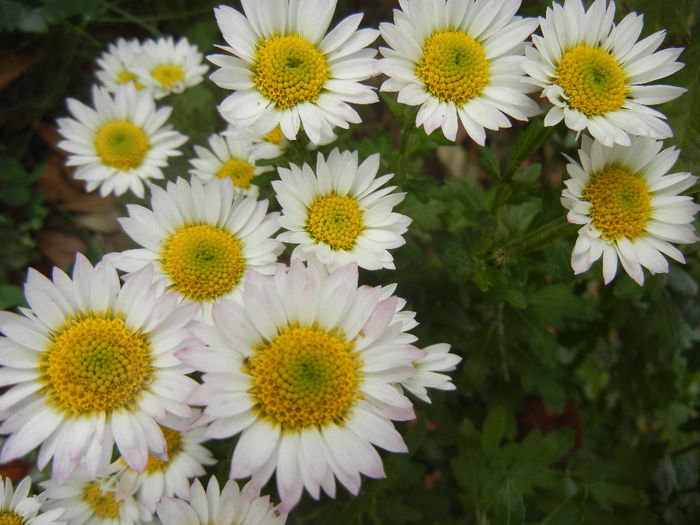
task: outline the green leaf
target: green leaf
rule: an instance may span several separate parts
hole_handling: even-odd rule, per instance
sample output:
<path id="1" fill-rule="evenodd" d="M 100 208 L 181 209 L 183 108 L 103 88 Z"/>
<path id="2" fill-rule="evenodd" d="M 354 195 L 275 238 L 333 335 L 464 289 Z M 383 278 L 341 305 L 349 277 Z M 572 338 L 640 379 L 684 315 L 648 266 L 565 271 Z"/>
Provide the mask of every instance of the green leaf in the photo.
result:
<path id="1" fill-rule="evenodd" d="M 492 506 L 492 525 L 520 525 L 524 522 L 525 514 L 525 507 L 523 501 L 522 496 L 510 478 L 506 482 L 505 486 L 499 491 Z"/>
<path id="2" fill-rule="evenodd" d="M 492 408 L 484 422 L 481 440 L 481 444 L 484 451 L 488 454 L 495 454 L 499 448 L 506 431 L 509 417 L 512 417 L 511 411 L 502 404 L 498 404 Z"/>
<path id="3" fill-rule="evenodd" d="M 8 310 L 17 306 L 22 306 L 26 305 L 22 288 L 20 286 L 9 284 L 0 285 L 0 310 Z"/>
<path id="4" fill-rule="evenodd" d="M 544 127 L 543 118 L 538 118 L 531 121 L 523 131 L 519 133 L 516 139 L 513 154 L 510 160 L 506 171 L 505 178 L 509 178 L 514 175 L 526 159 L 540 148 L 545 141 L 553 132 L 554 127 Z"/>
<path id="5" fill-rule="evenodd" d="M 486 147 L 478 146 L 479 155 L 479 162 L 486 170 L 489 174 L 499 180 L 501 176 L 499 162 L 495 152 L 491 149 Z"/>

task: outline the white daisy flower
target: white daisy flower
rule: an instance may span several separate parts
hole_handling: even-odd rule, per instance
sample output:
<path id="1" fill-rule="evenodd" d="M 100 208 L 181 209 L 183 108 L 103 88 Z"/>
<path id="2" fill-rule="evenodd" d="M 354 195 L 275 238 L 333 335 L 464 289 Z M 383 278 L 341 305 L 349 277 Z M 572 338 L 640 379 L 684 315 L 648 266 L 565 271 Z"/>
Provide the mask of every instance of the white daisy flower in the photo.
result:
<path id="1" fill-rule="evenodd" d="M 380 51 L 384 58 L 378 61 L 378 69 L 389 77 L 381 86 L 381 91 L 398 92 L 398 102 L 413 106 L 420 105 L 416 120 L 417 127 L 423 126 L 428 135 L 440 126 L 445 137 L 453 141 L 457 138 L 458 120 L 472 139 L 483 146 L 485 139 L 485 128 L 494 130 L 512 126 L 506 115 L 523 121 L 540 112 L 539 106 L 524 93 L 533 90 L 522 80 L 526 77 L 522 71 L 524 41 L 536 27 L 536 20 L 514 16 L 520 5 L 520 0 L 400 0 L 401 10 L 394 10 L 394 23 L 380 23 L 380 32 L 390 48 L 382 47 Z"/>
<path id="2" fill-rule="evenodd" d="M 203 63 L 203 55 L 194 44 L 190 44 L 186 38 L 182 36 L 177 42 L 170 36 L 155 40 L 149 39 L 142 43 L 140 60 L 134 70 L 142 84 L 150 90 L 154 97 L 158 99 L 172 93 L 182 93 L 186 88 L 194 86 L 202 82 L 209 66 Z"/>
<path id="3" fill-rule="evenodd" d="M 213 475 L 208 482 L 206 493 L 199 480 L 195 480 L 189 490 L 189 494 L 182 499 L 164 498 L 158 505 L 158 516 L 163 524 L 172 525 L 284 525 L 287 516 L 271 504 L 268 495 L 260 497 L 258 488 L 254 487 L 253 483 L 248 483 L 241 491 L 234 480 L 228 480 L 220 494 L 217 480 Z"/>
<path id="4" fill-rule="evenodd" d="M 627 273 L 640 285 L 644 283 L 643 265 L 653 274 L 669 272 L 668 263 L 663 254 L 681 263 L 685 262 L 682 253 L 670 243 L 690 244 L 698 241 L 692 221 L 700 206 L 692 201 L 692 197 L 677 195 L 693 185 L 698 178 L 689 173 L 666 174 L 675 163 L 680 152 L 674 148 L 662 149 L 662 142 L 646 138 L 633 137 L 630 147 L 614 146 L 609 149 L 585 136 L 579 153 L 580 164 L 570 158 L 566 169 L 572 178 L 564 182 L 567 187 L 562 193 L 562 203 L 569 211 L 567 217 L 569 222 L 582 225 L 572 255 L 572 266 L 576 274 L 584 272 L 599 258 L 603 256 L 603 273 L 606 285 L 615 277 L 618 258 Z"/>
<path id="5" fill-rule="evenodd" d="M 151 179 L 160 179 L 164 177 L 161 168 L 166 167 L 168 157 L 182 154 L 176 149 L 186 141 L 187 137 L 164 125 L 173 110 L 169 106 L 157 109 L 151 95 L 145 91 L 137 91 L 132 83 L 116 87 L 114 98 L 105 88 L 93 87 L 93 100 L 95 110 L 74 99 L 67 99 L 68 108 L 75 118 L 58 118 L 58 131 L 65 139 L 57 144 L 71 154 L 65 164 L 77 167 L 73 178 L 86 181 L 86 191 L 93 191 L 99 188 L 100 195 L 105 196 L 113 193 L 118 196 L 129 190 L 141 199 L 144 195 L 144 181 Z"/>
<path id="6" fill-rule="evenodd" d="M 240 295 L 248 270 L 253 269 L 264 274 L 272 274 L 278 265 L 277 256 L 285 249 L 282 243 L 270 237 L 278 230 L 278 213 L 266 214 L 268 202 L 234 193 L 233 180 L 215 178 L 204 184 L 195 178 L 190 184 L 180 177 L 175 183 L 169 182 L 166 190 L 152 186 L 151 209 L 132 204 L 127 206 L 129 217 L 119 219 L 122 229 L 143 248 L 110 254 L 106 257 L 119 269 L 126 272 L 133 272 L 151 263 L 155 266 L 156 279 L 164 282 L 168 289 L 177 292 L 181 300 L 197 304 L 199 308 L 199 319 L 206 320 L 210 318 L 212 304 L 224 297 L 234 298 Z"/>
<path id="7" fill-rule="evenodd" d="M 152 518 L 152 513 L 143 505 L 130 496 L 120 500 L 116 495 L 114 487 L 114 479 L 110 477 L 103 477 L 93 480 L 84 471 L 75 471 L 66 481 L 60 484 L 53 479 L 42 482 L 41 485 L 46 489 L 41 495 L 43 500 L 42 509 L 51 510 L 59 508 L 65 510 L 62 516 L 71 525 L 140 525 L 144 523 L 149 523 Z"/>
<path id="8" fill-rule="evenodd" d="M 203 465 L 210 465 L 216 462 L 209 451 L 200 444 L 206 440 L 204 433 L 206 428 L 202 426 L 189 428 L 199 416 L 198 410 L 191 418 L 180 418 L 168 415 L 160 427 L 165 437 L 167 452 L 167 459 L 161 459 L 155 456 L 149 455 L 147 466 L 143 472 L 137 472 L 127 466 L 122 459 L 117 460 L 107 469 L 106 474 L 114 476 L 116 497 L 120 500 L 133 495 L 151 511 L 155 512 L 157 502 L 164 496 L 189 497 L 189 479 L 206 474 Z"/>
<path id="9" fill-rule="evenodd" d="M 185 401 L 196 382 L 185 375 L 191 370 L 174 359 L 173 353 L 186 343 L 189 336 L 186 326 L 196 312 L 192 306 L 178 305 L 176 294 L 165 294 L 152 284 L 153 272 L 151 265 L 137 273 L 122 288 L 116 271 L 106 260 L 93 267 L 80 253 L 76 258 L 72 280 L 60 269 L 54 268 L 52 282 L 34 269 L 29 270 L 24 290 L 29 309 L 21 309 L 23 315 L 0 311 L 0 330 L 4 335 L 0 340 L 0 386 L 11 386 L 0 396 L 1 434 L 9 434 L 0 454 L 0 464 L 21 457 L 41 444 L 36 462 L 40 471 L 52 460 L 52 476 L 61 484 L 82 460 L 93 478 L 108 465 L 115 442 L 126 463 L 135 470 L 144 471 L 150 454 L 161 456 L 166 453 L 166 441 L 156 422 L 163 420 L 168 412 L 185 417 L 192 413 Z"/>
<path id="10" fill-rule="evenodd" d="M 278 201 L 282 207 L 281 226 L 288 230 L 277 237 L 281 241 L 297 245 L 291 256 L 303 260 L 316 259 L 333 269 L 351 262 L 356 262 L 360 267 L 372 270 L 384 268 L 394 269 L 393 257 L 387 250 L 401 246 L 405 243 L 403 236 L 412 220 L 404 215 L 393 212 L 393 207 L 403 200 L 405 193 L 394 193 L 395 186 L 382 187 L 394 174 L 376 176 L 379 165 L 379 154 L 371 155 L 358 166 L 358 153 L 334 149 L 326 160 L 319 152 L 315 171 L 306 163 L 301 168 L 293 164 L 288 168 L 277 168 L 281 180 L 272 182 Z"/>
<path id="11" fill-rule="evenodd" d="M 1 497 L 0 502 L 0 523 L 10 525 L 64 525 L 66 521 L 57 519 L 62 517 L 64 509 L 58 508 L 45 512 L 40 512 L 40 502 L 37 497 L 29 496 L 31 485 L 31 478 L 27 475 L 14 490 L 11 478 L 0 478 Z"/>
<path id="12" fill-rule="evenodd" d="M 240 433 L 231 462 L 230 478 L 252 477 L 254 486 L 263 487 L 275 470 L 282 510 L 288 511 L 297 504 L 304 488 L 317 500 L 322 489 L 331 497 L 335 497 L 335 477 L 353 494 L 357 494 L 361 484 L 360 473 L 376 479 L 385 476 L 381 459 L 374 446 L 393 452 L 406 452 L 406 445 L 390 420 L 409 420 L 415 417 L 412 404 L 395 386 L 415 372 L 411 363 L 426 354 L 402 338 L 403 322 L 393 322 L 398 298 L 383 298 L 382 288 L 357 287 L 358 267 L 352 263 L 328 274 L 322 266 L 305 267 L 299 260 L 293 260 L 289 269 L 279 269 L 273 278 L 249 272 L 242 304 L 224 300 L 213 307 L 214 326 L 200 324 L 194 327 L 194 335 L 204 343 L 183 349 L 177 357 L 203 372 L 203 384 L 191 398 L 191 403 L 206 405 L 205 415 L 214 418 L 205 435 L 214 438 L 226 438 Z"/>
<path id="13" fill-rule="evenodd" d="M 665 115 L 646 106 L 663 103 L 676 98 L 687 90 L 679 87 L 664 85 L 644 85 L 678 71 L 684 64 L 676 61 L 683 48 L 670 48 L 655 52 L 664 39 L 665 31 L 659 31 L 637 42 L 643 26 L 643 16 L 630 12 L 617 26 L 613 22 L 615 4 L 606 0 L 595 0 L 586 12 L 580 0 L 566 0 L 563 7 L 555 3 L 546 11 L 546 18 L 539 18 L 542 36 L 532 35 L 534 46 L 526 50 L 527 59 L 523 66 L 534 84 L 542 88 L 542 94 L 554 105 L 545 117 L 545 125 L 553 126 L 563 119 L 567 127 L 577 132 L 587 129 L 594 138 L 611 148 L 612 144 L 630 145 L 630 134 L 660 139 L 672 136 L 672 130 L 663 120 Z"/>
<path id="14" fill-rule="evenodd" d="M 140 43 L 136 39 L 126 40 L 122 38 L 118 38 L 115 43 L 109 44 L 108 48 L 96 61 L 100 68 L 96 73 L 97 78 L 105 88 L 112 92 L 116 91 L 118 86 L 126 83 L 133 82 L 137 90 L 145 88 L 139 80 L 138 75 L 134 72 L 134 68 L 138 63 L 142 56 Z"/>
<path id="15" fill-rule="evenodd" d="M 424 348 L 426 356 L 420 359 L 416 360 L 413 364 L 416 370 L 415 374 L 401 382 L 401 386 L 423 401 L 429 403 L 431 402 L 427 393 L 427 388 L 432 388 L 442 390 L 455 390 L 456 388 L 449 376 L 441 372 L 445 372 L 455 370 L 456 366 L 463 358 L 449 352 L 450 348 L 449 344 L 441 343 L 428 346 Z"/>
<path id="16" fill-rule="evenodd" d="M 210 149 L 195 145 L 194 150 L 198 157 L 190 160 L 194 168 L 190 170 L 191 174 L 206 182 L 213 178 L 230 178 L 233 182 L 236 191 L 252 196 L 257 196 L 259 191 L 258 186 L 251 184 L 252 179 L 257 175 L 274 170 L 273 166 L 260 166 L 256 165 L 257 160 L 273 158 L 282 155 L 282 149 L 272 143 L 260 140 L 255 141 L 252 135 L 243 131 L 237 131 L 220 134 L 213 134 L 208 140 Z"/>
<path id="17" fill-rule="evenodd" d="M 242 0 L 243 14 L 227 6 L 215 8 L 217 22 L 228 45 L 219 47 L 232 55 L 217 54 L 206 57 L 220 68 L 211 75 L 211 79 L 222 88 L 236 90 L 218 106 L 222 116 L 238 129 L 252 126 L 256 133 L 265 134 L 279 125 L 285 137 L 294 141 L 301 126 L 313 144 L 325 143 L 334 136 L 332 127 L 348 128 L 350 123 L 359 123 L 362 119 L 348 103 L 369 104 L 379 101 L 376 93 L 361 81 L 373 76 L 376 50 L 366 48 L 378 37 L 378 31 L 371 29 L 357 29 L 363 14 L 350 15 L 326 34 L 338 0 Z"/>

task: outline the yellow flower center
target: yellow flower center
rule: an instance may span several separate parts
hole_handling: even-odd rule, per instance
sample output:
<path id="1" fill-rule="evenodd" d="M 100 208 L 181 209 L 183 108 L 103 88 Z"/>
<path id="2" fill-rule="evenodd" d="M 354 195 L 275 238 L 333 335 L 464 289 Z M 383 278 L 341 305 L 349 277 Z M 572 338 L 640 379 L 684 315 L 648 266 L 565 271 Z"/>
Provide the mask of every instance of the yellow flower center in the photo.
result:
<path id="1" fill-rule="evenodd" d="M 80 313 L 69 319 L 51 335 L 50 343 L 39 359 L 40 380 L 44 385 L 42 390 L 51 405 L 73 417 L 101 412 L 109 412 L 124 407 L 132 407 L 150 382 L 153 370 L 151 365 L 152 359 L 148 340 L 146 336 L 127 327 L 121 315 L 113 315 L 108 311 L 104 313 Z"/>
<path id="2" fill-rule="evenodd" d="M 276 145 L 279 145 L 284 137 L 284 136 L 279 125 L 277 125 L 274 129 L 266 134 L 264 138 L 269 142 Z"/>
<path id="3" fill-rule="evenodd" d="M 182 449 L 182 441 L 181 434 L 179 431 L 158 425 L 165 436 L 168 458 L 166 462 L 149 454 L 147 465 L 144 472 L 149 474 L 165 470 L 168 466 L 178 455 Z"/>
<path id="4" fill-rule="evenodd" d="M 136 89 L 139 90 L 143 89 L 145 87 L 138 80 L 138 76 L 134 73 L 126 69 L 124 69 L 118 76 L 118 82 L 121 84 L 125 84 L 129 82 L 133 82 Z"/>
<path id="5" fill-rule="evenodd" d="M 555 72 L 557 77 L 555 81 L 563 90 L 568 99 L 568 106 L 588 116 L 600 115 L 620 108 L 626 99 L 626 88 L 624 71 L 612 55 L 602 49 L 581 45 L 565 52 Z"/>
<path id="6" fill-rule="evenodd" d="M 602 233 L 602 238 L 608 241 L 613 241 L 623 238 L 634 239 L 642 235 L 650 215 L 650 198 L 646 185 L 639 175 L 632 174 L 616 165 L 608 165 L 601 171 L 592 175 L 588 184 L 583 192 L 583 200 L 590 202 L 593 206 L 590 212 L 595 228 Z"/>
<path id="7" fill-rule="evenodd" d="M 351 351 L 353 344 L 345 341 L 342 333 L 333 333 L 313 327 L 289 326 L 271 341 L 258 347 L 254 356 L 246 360 L 243 371 L 253 377 L 251 393 L 257 398 L 260 415 L 282 425 L 283 430 L 296 430 L 311 426 L 323 426 L 331 423 L 342 424 L 343 419 L 350 414 L 353 404 L 359 397 L 360 369 L 362 363 L 356 360 Z"/>
<path id="8" fill-rule="evenodd" d="M 143 129 L 128 121 L 115 121 L 104 124 L 97 132 L 95 142 L 96 152 L 105 164 L 123 171 L 127 171 L 140 166 L 151 147 L 147 136 Z"/>
<path id="9" fill-rule="evenodd" d="M 229 292 L 238 285 L 244 273 L 246 266 L 242 251 L 243 245 L 236 235 L 231 233 L 224 227 L 217 227 L 205 224 L 185 224 L 174 231 L 166 241 L 161 253 L 160 261 L 164 271 L 171 277 L 175 289 L 184 296 L 198 302 L 211 301 Z"/>
<path id="10" fill-rule="evenodd" d="M 250 188 L 250 182 L 254 176 L 254 166 L 245 160 L 237 158 L 232 158 L 222 165 L 222 166 L 216 174 L 218 178 L 222 179 L 227 177 L 231 178 L 235 186 L 245 189 Z"/>
<path id="11" fill-rule="evenodd" d="M 292 107 L 301 102 L 314 102 L 317 98 L 328 77 L 328 69 L 324 55 L 318 48 L 299 35 L 290 34 L 285 36 L 276 35 L 258 44 L 255 58 L 254 79 L 257 88 L 266 98 L 275 102 L 278 109 L 283 110 Z"/>
<path id="12" fill-rule="evenodd" d="M 423 82 L 430 93 L 442 101 L 450 101 L 460 106 L 479 95 L 489 80 L 489 65 L 482 46 L 471 37 L 462 31 L 444 30 L 436 33 L 426 40 L 423 46 L 423 55 L 416 67 L 415 74 Z"/>
<path id="13" fill-rule="evenodd" d="M 85 501 L 95 514 L 102 518 L 110 518 L 115 519 L 119 517 L 119 513 L 122 500 L 116 501 L 113 492 L 103 492 L 98 481 L 95 481 L 88 484 L 84 491 L 83 497 Z"/>
<path id="14" fill-rule="evenodd" d="M 2 511 L 0 514 L 0 525 L 22 525 L 25 523 L 23 518 L 14 512 Z"/>
<path id="15" fill-rule="evenodd" d="M 311 237 L 318 243 L 322 242 L 328 245 L 334 250 L 348 250 L 353 247 L 358 236 L 363 228 L 362 218 L 363 210 L 360 210 L 357 200 L 349 196 L 341 196 L 334 194 L 328 194 L 314 199 L 308 211 L 307 217 L 306 228 Z"/>
<path id="16" fill-rule="evenodd" d="M 177 65 L 171 64 L 163 64 L 158 66 L 153 70 L 151 72 L 152 77 L 156 79 L 159 82 L 161 86 L 168 88 L 172 88 L 176 83 L 184 81 L 185 77 L 183 69 Z"/>

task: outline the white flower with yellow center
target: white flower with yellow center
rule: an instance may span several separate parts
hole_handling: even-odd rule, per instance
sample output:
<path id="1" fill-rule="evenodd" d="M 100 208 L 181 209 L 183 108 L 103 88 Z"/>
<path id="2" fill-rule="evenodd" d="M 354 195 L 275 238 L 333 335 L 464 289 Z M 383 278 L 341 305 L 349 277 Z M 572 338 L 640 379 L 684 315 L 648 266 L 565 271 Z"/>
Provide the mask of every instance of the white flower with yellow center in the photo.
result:
<path id="1" fill-rule="evenodd" d="M 358 165 L 358 153 L 334 149 L 326 160 L 319 152 L 315 172 L 307 163 L 301 168 L 293 164 L 288 168 L 278 168 L 280 180 L 272 183 L 278 200 L 282 207 L 281 226 L 287 230 L 276 237 L 281 241 L 297 245 L 291 256 L 303 260 L 316 259 L 332 269 L 355 261 L 360 267 L 372 270 L 384 268 L 394 269 L 393 257 L 387 250 L 401 246 L 405 243 L 403 236 L 411 221 L 409 217 L 393 212 L 393 207 L 403 200 L 405 193 L 394 193 L 395 186 L 382 187 L 394 174 L 378 176 L 379 154 L 371 155 Z"/>
<path id="2" fill-rule="evenodd" d="M 200 444 L 207 439 L 204 437 L 205 427 L 189 428 L 199 416 L 199 411 L 189 418 L 167 417 L 160 426 L 166 440 L 167 460 L 149 454 L 147 465 L 143 472 L 137 472 L 127 466 L 122 459 L 116 460 L 105 473 L 114 475 L 117 500 L 133 495 L 151 511 L 155 512 L 158 501 L 164 496 L 188 497 L 190 479 L 205 474 L 204 465 L 210 465 L 216 462 L 209 451 Z"/>
<path id="3" fill-rule="evenodd" d="M 246 195 L 258 196 L 259 187 L 250 183 L 256 175 L 274 170 L 273 166 L 259 166 L 255 163 L 261 159 L 275 158 L 283 153 L 280 147 L 268 142 L 254 141 L 252 136 L 244 132 L 236 131 L 232 133 L 214 134 L 208 140 L 210 149 L 195 145 L 194 150 L 198 157 L 190 160 L 194 168 L 190 170 L 191 174 L 206 182 L 213 178 L 230 178 L 233 182 L 235 190 Z"/>
<path id="4" fill-rule="evenodd" d="M 72 279 L 55 267 L 52 281 L 33 269 L 29 270 L 24 290 L 29 309 L 22 309 L 23 315 L 0 311 L 0 330 L 4 335 L 0 340 L 0 386 L 9 387 L 0 397 L 1 434 L 9 434 L 0 454 L 0 464 L 21 457 L 41 444 L 36 462 L 41 471 L 52 459 L 52 475 L 60 484 L 82 460 L 92 478 L 108 465 L 115 442 L 126 463 L 135 470 L 144 471 L 150 454 L 161 456 L 166 452 L 166 441 L 156 422 L 161 421 L 170 413 L 185 417 L 192 413 L 185 401 L 197 382 L 184 375 L 191 371 L 175 359 L 173 353 L 186 344 L 189 333 L 186 328 L 196 309 L 187 305 L 177 305 L 176 294 L 165 294 L 152 283 L 153 271 L 150 266 L 137 273 L 122 288 L 115 268 L 103 260 L 93 268 L 84 256 L 77 255 Z"/>
<path id="5" fill-rule="evenodd" d="M 217 479 L 213 475 L 209 481 L 205 492 L 199 480 L 195 480 L 191 486 L 188 495 L 182 499 L 164 498 L 158 505 L 158 516 L 163 524 L 172 525 L 284 525 L 287 516 L 272 505 L 268 495 L 260 497 L 258 488 L 254 487 L 253 483 L 249 483 L 241 490 L 234 480 L 229 480 L 220 493 Z"/>
<path id="6" fill-rule="evenodd" d="M 166 190 L 152 186 L 151 210 L 139 205 L 127 205 L 129 217 L 118 219 L 124 231 L 143 248 L 128 250 L 107 256 L 117 268 L 126 272 L 133 272 L 149 264 L 154 264 L 156 279 L 164 282 L 168 289 L 177 293 L 182 301 L 198 304 L 200 320 L 209 319 L 213 303 L 224 297 L 234 298 L 240 295 L 248 270 L 253 269 L 264 274 L 272 274 L 278 265 L 277 257 L 285 248 L 282 243 L 270 237 L 278 230 L 278 213 L 267 214 L 267 201 L 258 201 L 254 198 L 234 194 L 233 180 L 215 178 L 204 184 L 195 178 L 190 184 L 180 177 L 175 183 L 169 182 Z"/>
<path id="7" fill-rule="evenodd" d="M 440 126 L 446 138 L 455 141 L 459 122 L 474 141 L 482 145 L 485 141 L 485 128 L 495 130 L 512 125 L 506 115 L 519 120 L 526 120 L 540 111 L 538 105 L 524 93 L 532 90 L 523 81 L 525 76 L 522 70 L 524 41 L 536 27 L 537 21 L 514 16 L 520 5 L 520 0 L 400 0 L 401 10 L 394 10 L 394 23 L 381 23 L 380 30 L 383 38 L 390 48 L 382 47 L 380 51 L 384 58 L 378 61 L 378 69 L 389 77 L 381 86 L 381 91 L 398 92 L 398 102 L 413 106 L 420 105 L 416 120 L 417 127 L 423 126 L 428 135 Z"/>
<path id="8" fill-rule="evenodd" d="M 58 484 L 55 479 L 48 480 L 40 484 L 46 489 L 41 496 L 43 500 L 42 509 L 50 510 L 59 508 L 64 510 L 62 517 L 71 525 L 140 525 L 151 522 L 152 514 L 145 506 L 138 502 L 131 496 L 121 499 L 116 496 L 113 477 L 100 477 L 94 480 L 82 471 L 75 471 L 65 482 Z"/>
<path id="9" fill-rule="evenodd" d="M 127 40 L 122 38 L 118 38 L 115 43 L 109 44 L 108 48 L 96 61 L 100 69 L 96 72 L 96 76 L 103 86 L 112 92 L 116 90 L 118 86 L 131 82 L 133 82 L 138 91 L 144 88 L 135 71 L 135 67 L 139 62 L 142 56 L 141 46 L 137 39 Z"/>
<path id="10" fill-rule="evenodd" d="M 57 519 L 63 517 L 63 508 L 58 508 L 45 512 L 40 512 L 40 502 L 37 497 L 29 496 L 31 485 L 31 478 L 26 476 L 14 490 L 10 477 L 0 479 L 0 488 L 2 492 L 0 496 L 0 524 L 5 525 L 64 525 L 66 521 Z"/>
<path id="11" fill-rule="evenodd" d="M 415 374 L 401 382 L 401 386 L 423 401 L 429 403 L 431 402 L 427 393 L 427 388 L 431 388 L 441 390 L 455 390 L 456 388 L 449 376 L 441 372 L 453 371 L 462 358 L 449 352 L 451 346 L 443 342 L 423 348 L 427 355 L 413 363 L 416 370 Z"/>
<path id="12" fill-rule="evenodd" d="M 664 39 L 665 31 L 659 31 L 637 42 L 643 26 L 643 16 L 630 12 L 617 26 L 613 22 L 615 4 L 606 0 L 595 0 L 586 12 L 580 0 L 566 0 L 563 7 L 556 3 L 546 11 L 546 18 L 539 18 L 542 36 L 532 35 L 534 46 L 526 50 L 527 59 L 523 66 L 534 84 L 542 88 L 542 94 L 554 105 L 545 117 L 545 125 L 552 126 L 563 120 L 568 128 L 578 132 L 586 129 L 596 139 L 609 147 L 615 144 L 630 145 L 630 134 L 660 139 L 672 136 L 671 128 L 662 120 L 666 116 L 646 106 L 663 103 L 680 96 L 686 89 L 667 85 L 644 85 L 678 71 L 684 64 L 675 61 L 683 49 L 671 48 L 655 52 Z"/>
<path id="13" fill-rule="evenodd" d="M 279 125 L 284 136 L 291 140 L 295 139 L 301 126 L 313 144 L 326 143 L 333 135 L 332 127 L 348 128 L 349 124 L 362 122 L 360 116 L 349 104 L 369 104 L 379 101 L 376 93 L 361 81 L 373 76 L 376 50 L 365 48 L 379 36 L 375 29 L 357 29 L 363 14 L 350 15 L 326 34 L 336 6 L 337 0 L 242 0 L 244 14 L 225 5 L 215 8 L 216 19 L 227 45 L 219 47 L 231 55 L 211 55 L 206 57 L 220 68 L 211 75 L 211 79 L 222 88 L 236 90 L 218 106 L 222 116 L 237 128 L 253 127 L 254 132 L 263 135 Z"/>
<path id="14" fill-rule="evenodd" d="M 296 505 L 304 488 L 317 500 L 321 489 L 335 498 L 335 477 L 354 495 L 360 490 L 361 474 L 374 478 L 385 477 L 381 458 L 373 446 L 394 452 L 406 452 L 406 445 L 390 420 L 409 420 L 415 417 L 411 401 L 398 391 L 397 384 L 414 373 L 412 362 L 426 355 L 403 337 L 404 322 L 394 320 L 398 297 L 383 298 L 382 288 L 357 287 L 358 267 L 351 263 L 329 274 L 321 265 L 304 266 L 299 260 L 293 260 L 289 269 L 279 269 L 273 278 L 251 272 L 246 282 L 242 304 L 225 300 L 213 307 L 214 326 L 196 324 L 193 334 L 204 344 L 195 344 L 177 353 L 180 359 L 203 372 L 203 383 L 190 399 L 193 404 L 206 405 L 205 414 L 214 419 L 205 434 L 212 438 L 226 438 L 240 433 L 231 462 L 230 478 L 252 477 L 253 485 L 262 488 L 276 469 L 277 489 L 285 512 Z"/>
<path id="15" fill-rule="evenodd" d="M 662 142 L 646 138 L 633 138 L 630 147 L 615 146 L 609 149 L 585 136 L 579 153 L 580 164 L 571 158 L 566 170 L 572 178 L 564 182 L 567 187 L 562 193 L 562 203 L 569 211 L 567 217 L 570 223 L 582 224 L 572 255 L 572 266 L 576 274 L 584 272 L 599 258 L 603 256 L 603 273 L 606 285 L 615 277 L 618 258 L 627 273 L 640 285 L 644 283 L 643 265 L 653 273 L 668 273 L 668 263 L 663 254 L 681 263 L 685 262 L 683 254 L 670 243 L 690 244 L 698 241 L 692 221 L 700 206 L 692 201 L 691 197 L 678 194 L 694 185 L 697 178 L 689 173 L 666 174 L 676 161 L 680 152 L 674 148 L 662 149 Z"/>
<path id="16" fill-rule="evenodd" d="M 156 109 L 155 102 L 147 91 L 137 91 L 132 82 L 117 87 L 113 97 L 106 89 L 95 86 L 92 91 L 95 110 L 74 99 L 67 99 L 68 108 L 75 118 L 58 118 L 58 132 L 65 138 L 57 145 L 71 154 L 65 164 L 77 167 L 73 178 L 86 181 L 86 191 L 93 191 L 99 188 L 100 195 L 105 196 L 111 194 L 120 195 L 129 190 L 141 199 L 144 195 L 144 180 L 163 178 L 162 168 L 167 166 L 167 158 L 182 154 L 177 148 L 187 141 L 187 137 L 164 125 L 173 110 L 169 106 Z"/>
<path id="17" fill-rule="evenodd" d="M 176 43 L 171 36 L 154 40 L 150 39 L 142 42 L 140 60 L 133 70 L 143 84 L 153 95 L 157 99 L 161 98 L 172 93 L 182 93 L 186 88 L 194 86 L 202 82 L 209 66 L 203 63 L 203 55 L 194 44 L 190 44 L 186 38 L 182 36 Z"/>

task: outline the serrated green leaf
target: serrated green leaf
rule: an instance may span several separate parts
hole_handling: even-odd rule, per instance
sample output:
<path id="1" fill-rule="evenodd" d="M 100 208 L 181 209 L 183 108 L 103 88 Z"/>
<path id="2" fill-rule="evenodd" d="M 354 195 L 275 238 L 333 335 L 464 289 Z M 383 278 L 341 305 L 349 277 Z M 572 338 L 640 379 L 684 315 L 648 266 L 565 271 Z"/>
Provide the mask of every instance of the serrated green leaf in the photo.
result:
<path id="1" fill-rule="evenodd" d="M 490 148 L 478 146 L 479 156 L 479 164 L 492 176 L 496 179 L 500 179 L 501 173 L 498 158 L 495 152 Z"/>
<path id="2" fill-rule="evenodd" d="M 505 486 L 499 491 L 492 506 L 492 525 L 519 525 L 523 524 L 525 516 L 525 506 L 523 502 L 522 496 L 511 479 L 507 479 Z"/>
<path id="3" fill-rule="evenodd" d="M 510 410 L 501 404 L 496 404 L 489 412 L 484 422 L 482 431 L 481 444 L 484 451 L 488 454 L 495 454 L 498 449 L 506 431 L 508 420 L 511 415 Z"/>

